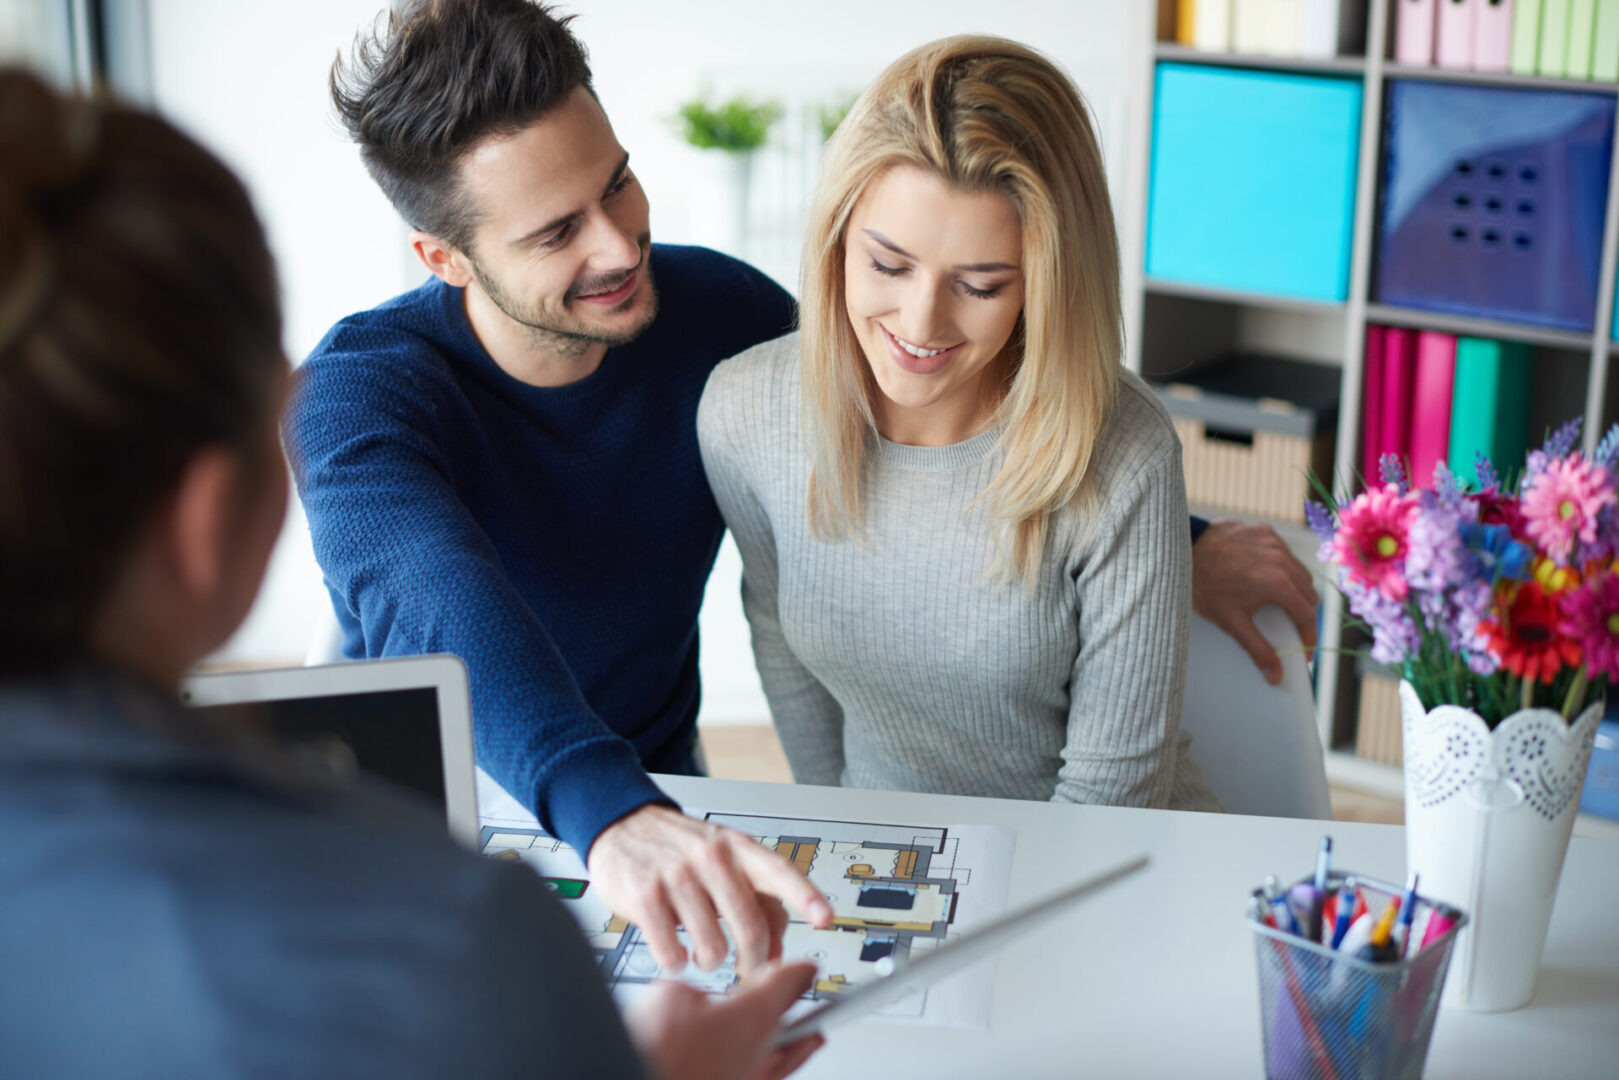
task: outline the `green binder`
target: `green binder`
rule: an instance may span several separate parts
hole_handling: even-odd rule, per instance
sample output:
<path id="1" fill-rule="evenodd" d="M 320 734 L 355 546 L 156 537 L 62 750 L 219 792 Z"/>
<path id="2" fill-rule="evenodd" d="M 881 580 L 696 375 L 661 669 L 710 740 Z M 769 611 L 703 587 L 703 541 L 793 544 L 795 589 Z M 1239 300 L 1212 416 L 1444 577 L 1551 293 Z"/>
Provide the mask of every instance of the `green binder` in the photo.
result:
<path id="1" fill-rule="evenodd" d="M 1568 43 L 1571 0 L 1542 0 L 1542 12 L 1537 69 L 1540 75 L 1559 77 L 1565 75 Z"/>
<path id="2" fill-rule="evenodd" d="M 1526 344 L 1488 339 L 1461 337 L 1457 339 L 1448 461 L 1456 478 L 1477 484 L 1476 453 L 1485 453 L 1503 479 L 1520 467 L 1527 443 L 1528 405 L 1530 394 L 1530 350 Z"/>
<path id="3" fill-rule="evenodd" d="M 1509 71 L 1523 75 L 1532 75 L 1536 73 L 1538 62 L 1539 36 L 1542 10 L 1542 0 L 1517 0 L 1514 7 L 1509 62 Z"/>
<path id="4" fill-rule="evenodd" d="M 1593 38 L 1593 54 L 1592 79 L 1611 82 L 1619 81 L 1619 0 L 1597 0 Z"/>
<path id="5" fill-rule="evenodd" d="M 1593 49 L 1593 36 L 1595 16 L 1595 0 L 1571 0 L 1569 8 L 1568 41 L 1564 73 L 1568 78 L 1591 79 Z"/>

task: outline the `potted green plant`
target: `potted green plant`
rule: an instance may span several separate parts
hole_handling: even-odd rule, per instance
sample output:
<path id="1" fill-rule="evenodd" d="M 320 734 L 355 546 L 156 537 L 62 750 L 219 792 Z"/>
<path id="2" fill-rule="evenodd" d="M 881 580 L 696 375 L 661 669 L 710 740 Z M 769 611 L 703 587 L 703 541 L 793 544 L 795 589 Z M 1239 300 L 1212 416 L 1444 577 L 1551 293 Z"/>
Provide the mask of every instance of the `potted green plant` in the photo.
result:
<path id="1" fill-rule="evenodd" d="M 680 106 L 676 118 L 682 136 L 690 145 L 703 150 L 719 150 L 734 154 L 745 154 L 757 149 L 766 142 L 771 128 L 781 115 L 782 109 L 778 102 L 768 99 L 755 99 L 747 95 L 738 95 L 720 103 L 712 103 L 706 94 L 701 94 Z"/>
<path id="2" fill-rule="evenodd" d="M 755 152 L 768 141 L 770 130 L 783 113 L 779 102 L 740 94 L 716 103 L 705 91 L 681 105 L 673 119 L 677 131 L 688 144 L 698 150 L 694 201 L 694 228 L 698 238 L 709 246 L 736 255 L 745 255 L 748 231 L 748 210 L 752 164 Z"/>

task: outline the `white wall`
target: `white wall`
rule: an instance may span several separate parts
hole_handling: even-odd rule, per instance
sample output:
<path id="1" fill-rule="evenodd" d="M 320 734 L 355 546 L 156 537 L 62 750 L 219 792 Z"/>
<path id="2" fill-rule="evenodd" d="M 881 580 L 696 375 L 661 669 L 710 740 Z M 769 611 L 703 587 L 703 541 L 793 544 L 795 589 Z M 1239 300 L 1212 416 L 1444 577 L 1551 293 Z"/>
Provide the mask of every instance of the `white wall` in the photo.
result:
<path id="1" fill-rule="evenodd" d="M 263 220 L 278 261 L 286 318 L 285 346 L 290 357 L 301 361 L 336 320 L 403 290 L 416 280 L 407 260 L 404 227 L 362 167 L 332 115 L 325 88 L 327 71 L 338 49 L 381 10 L 378 0 L 290 0 L 220 3 L 215 0 L 149 0 L 152 101 L 161 112 L 213 149 L 243 178 Z M 248 662 L 301 662 L 310 625 L 328 609 L 301 510 L 294 499 L 260 600 L 246 623 L 217 659 Z"/>
<path id="2" fill-rule="evenodd" d="M 1143 0 L 1007 0 L 991 5 L 967 0 L 826 0 L 792 3 L 726 0 L 671 5 L 667 0 L 571 0 L 562 7 L 580 14 L 573 27 L 589 48 L 598 91 L 651 199 L 656 240 L 700 243 L 701 159 L 680 141 L 667 122 L 680 102 L 704 86 L 722 95 L 745 90 L 807 105 L 858 89 L 904 50 L 949 33 L 989 32 L 1019 39 L 1046 50 L 1068 69 L 1093 104 L 1118 202 L 1140 57 L 1154 5 Z M 244 176 L 266 222 L 280 264 L 288 315 L 288 354 L 303 357 L 335 319 L 395 294 L 419 279 L 405 256 L 403 230 L 330 118 L 324 79 L 333 55 L 382 7 L 380 0 L 285 0 L 221 4 L 211 0 L 151 0 L 155 103 L 214 149 Z M 297 659 L 324 602 L 302 519 L 294 509 L 260 604 L 222 658 L 236 660 Z M 764 719 L 765 715 L 737 596 L 741 564 L 728 541 L 710 585 L 702 619 L 705 722 Z M 796 221 L 788 221 L 809 180 L 771 173 L 768 161 L 760 172 L 773 179 L 755 205 L 784 219 L 767 221 L 754 259 L 790 288 L 796 262 Z M 1121 216 L 1135 213 L 1129 200 L 1116 206 Z"/>

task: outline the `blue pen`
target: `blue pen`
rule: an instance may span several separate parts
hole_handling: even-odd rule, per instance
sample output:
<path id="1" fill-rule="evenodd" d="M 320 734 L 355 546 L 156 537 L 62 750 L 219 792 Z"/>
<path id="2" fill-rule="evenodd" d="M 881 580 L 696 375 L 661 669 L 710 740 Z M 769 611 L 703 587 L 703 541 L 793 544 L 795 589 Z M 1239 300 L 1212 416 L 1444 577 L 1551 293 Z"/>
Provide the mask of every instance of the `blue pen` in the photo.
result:
<path id="1" fill-rule="evenodd" d="M 1271 909 L 1274 922 L 1277 928 L 1297 935 L 1299 931 L 1298 923 L 1291 910 L 1285 894 L 1280 891 L 1275 875 L 1267 875 L 1264 885 L 1264 894 Z"/>
<path id="2" fill-rule="evenodd" d="M 1332 949 L 1338 949 L 1350 927 L 1355 904 L 1356 880 L 1352 877 L 1347 878 L 1338 898 L 1335 924 L 1332 931 L 1329 944 Z"/>
<path id="3" fill-rule="evenodd" d="M 1393 932 L 1396 956 L 1403 957 L 1409 940 L 1416 904 L 1416 892 L 1418 880 L 1418 872 L 1412 871 L 1408 878 L 1407 886 L 1402 902 L 1402 907 L 1399 920 Z"/>

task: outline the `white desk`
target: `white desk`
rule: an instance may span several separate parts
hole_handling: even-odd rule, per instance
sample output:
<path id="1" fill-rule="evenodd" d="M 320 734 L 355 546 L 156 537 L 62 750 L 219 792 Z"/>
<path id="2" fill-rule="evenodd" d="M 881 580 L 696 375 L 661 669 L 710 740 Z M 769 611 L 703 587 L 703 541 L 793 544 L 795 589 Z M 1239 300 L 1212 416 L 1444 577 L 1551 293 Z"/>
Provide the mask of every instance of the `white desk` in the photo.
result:
<path id="1" fill-rule="evenodd" d="M 1033 1078 L 1038 1077 L 1259 1077 L 1263 1071 L 1255 955 L 1243 914 L 1249 891 L 1270 872 L 1286 880 L 1310 872 L 1322 832 L 1332 832 L 1336 865 L 1396 882 L 1404 879 L 1403 831 L 1400 827 L 1090 807 L 660 776 L 658 782 L 682 803 L 706 809 L 942 824 L 986 823 L 1018 831 L 1010 890 L 1014 907 L 1101 866 L 1143 849 L 1154 859 L 1149 871 L 1099 896 L 1049 931 L 1012 946 L 998 962 L 989 1031 L 866 1023 L 839 1030 L 800 1075 L 807 1077 Z M 1442 1009 L 1427 1062 L 1427 1078 L 1619 1076 L 1619 840 L 1575 837 L 1571 843 L 1534 1001 L 1522 1010 L 1496 1015 Z"/>

